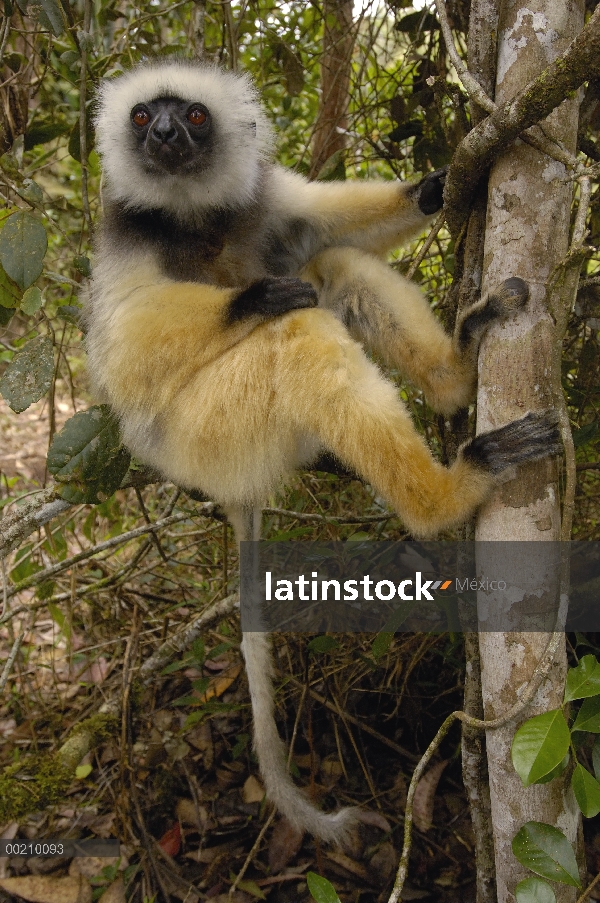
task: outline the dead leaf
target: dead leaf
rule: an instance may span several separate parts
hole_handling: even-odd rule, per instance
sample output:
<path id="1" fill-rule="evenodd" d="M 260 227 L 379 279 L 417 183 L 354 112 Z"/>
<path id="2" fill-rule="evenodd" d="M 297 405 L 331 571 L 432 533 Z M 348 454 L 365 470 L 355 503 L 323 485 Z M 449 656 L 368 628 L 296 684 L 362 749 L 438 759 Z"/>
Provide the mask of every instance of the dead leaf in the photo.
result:
<path id="1" fill-rule="evenodd" d="M 158 844 L 164 852 L 173 857 L 179 853 L 181 846 L 181 828 L 179 822 L 176 822 L 170 829 L 165 832 L 158 842 Z"/>
<path id="2" fill-rule="evenodd" d="M 207 658 L 204 663 L 204 667 L 206 670 L 215 672 L 219 671 L 223 671 L 231 666 L 231 653 L 225 653 L 213 659 Z"/>
<path id="3" fill-rule="evenodd" d="M 205 752 L 213 747 L 213 739 L 210 725 L 207 721 L 186 734 L 186 740 L 200 752 Z"/>
<path id="4" fill-rule="evenodd" d="M 57 877 L 46 875 L 29 875 L 19 877 L 7 878 L 0 880 L 0 887 L 8 893 L 16 895 L 32 903 L 91 903 L 92 897 L 91 887 L 87 879 L 82 876 Z"/>
<path id="5" fill-rule="evenodd" d="M 195 826 L 202 829 L 207 826 L 209 819 L 208 812 L 206 808 L 200 805 L 197 808 L 192 799 L 180 798 L 177 802 L 175 811 L 178 819 L 181 824 Z"/>
<path id="6" fill-rule="evenodd" d="M 272 874 L 277 874 L 298 854 L 305 834 L 293 826 L 286 818 L 282 817 L 275 823 L 269 844 L 268 855 L 268 863 Z"/>
<path id="7" fill-rule="evenodd" d="M 111 812 L 106 814 L 94 817 L 87 825 L 94 834 L 100 838 L 107 839 L 112 836 L 112 830 L 114 821 L 116 817 L 116 812 Z"/>
<path id="8" fill-rule="evenodd" d="M 224 763 L 219 767 L 215 769 L 217 783 L 220 790 L 226 790 L 241 783 L 246 769 L 245 764 L 238 760 L 228 763 Z"/>
<path id="9" fill-rule="evenodd" d="M 205 703 L 214 698 L 218 698 L 224 694 L 234 682 L 241 672 L 241 664 L 237 664 L 221 674 L 219 677 L 212 679 L 206 691 L 199 696 L 199 703 Z"/>
<path id="10" fill-rule="evenodd" d="M 69 868 L 69 875 L 73 877 L 77 877 L 81 875 L 89 879 L 100 875 L 103 869 L 108 866 L 113 866 L 119 861 L 120 857 L 102 857 L 81 856 L 72 858 Z"/>
<path id="11" fill-rule="evenodd" d="M 325 783 L 329 788 L 336 784 L 343 775 L 343 768 L 341 763 L 337 754 L 332 754 L 324 758 L 321 763 L 320 770 L 325 780 Z"/>
<path id="12" fill-rule="evenodd" d="M 98 903 L 126 903 L 125 890 L 124 882 L 122 876 L 118 876 L 111 884 L 101 896 L 99 899 Z"/>
<path id="13" fill-rule="evenodd" d="M 242 795 L 244 803 L 248 804 L 262 802 L 265 795 L 265 791 L 262 785 L 254 775 L 250 775 L 244 783 L 242 791 Z"/>
<path id="14" fill-rule="evenodd" d="M 384 832 L 391 832 L 392 828 L 390 824 L 384 816 L 380 812 L 357 808 L 355 810 L 357 818 L 364 824 L 378 828 Z"/>
<path id="15" fill-rule="evenodd" d="M 377 885 L 383 887 L 394 876 L 398 862 L 398 854 L 391 843 L 387 842 L 381 845 L 370 860 L 369 864 L 369 868 L 374 879 Z"/>
<path id="16" fill-rule="evenodd" d="M 418 783 L 415 792 L 413 803 L 413 821 L 418 830 L 426 832 L 431 828 L 433 823 L 434 801 L 435 795 L 440 778 L 449 760 L 441 760 L 424 774 Z"/>
<path id="17" fill-rule="evenodd" d="M 367 868 L 339 851 L 327 851 L 326 856 L 329 860 L 342 868 L 347 872 L 364 881 L 371 884 L 371 877 Z"/>

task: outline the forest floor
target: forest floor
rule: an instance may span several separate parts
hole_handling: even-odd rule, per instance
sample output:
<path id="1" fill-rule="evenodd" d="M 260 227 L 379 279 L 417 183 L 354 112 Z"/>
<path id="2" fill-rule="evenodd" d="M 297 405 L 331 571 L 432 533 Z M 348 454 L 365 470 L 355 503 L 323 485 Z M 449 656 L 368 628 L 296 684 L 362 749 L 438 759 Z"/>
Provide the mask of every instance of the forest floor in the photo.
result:
<path id="1" fill-rule="evenodd" d="M 235 587 L 237 560 L 222 521 L 200 515 L 191 500 L 167 484 L 138 491 L 126 489 L 98 507 L 77 506 L 28 541 L 20 555 L 9 560 L 7 588 L 21 580 L 22 591 L 5 600 L 0 628 L 0 673 L 17 637 L 22 643 L 0 701 L 0 768 L 11 766 L 14 786 L 26 793 L 35 787 L 36 773 L 63 746 L 75 726 L 92 722 L 101 706 L 125 699 L 123 713 L 83 757 L 59 795 L 17 817 L 0 818 L 0 840 L 119 839 L 120 855 L 112 858 L 21 855 L 0 858 L 0 901 L 25 899 L 41 903 L 123 903 L 124 899 L 148 903 L 157 895 L 185 901 L 308 903 L 307 872 L 328 877 L 343 902 L 386 903 L 401 849 L 404 802 L 412 770 L 446 714 L 462 704 L 462 648 L 460 637 L 398 634 L 382 657 L 373 654 L 373 636 L 322 637 L 313 644 L 296 635 L 278 635 L 275 644 L 278 722 L 286 746 L 295 736 L 292 769 L 301 786 L 324 808 L 358 805 L 359 824 L 344 849 L 326 848 L 294 830 L 286 821 L 270 814 L 251 747 L 251 720 L 236 617 L 232 609 L 146 681 L 138 680 L 138 666 L 203 609 Z M 474 842 L 458 758 L 461 736 L 451 730 L 418 792 L 415 836 L 404 900 L 468 903 L 474 900 Z M 33 491 L 43 483 L 48 436 L 48 410 L 41 401 L 19 416 L 0 406 L 0 464 L 3 498 Z M 304 474 L 283 501 L 291 513 L 312 500 L 327 499 L 328 484 Z M 172 513 L 182 518 L 152 539 L 137 535 L 121 547 L 110 546 L 113 537 Z M 367 506 L 371 499 L 357 484 L 340 484 L 331 506 Z M 268 521 L 278 535 L 305 536 L 305 521 L 291 518 Z M 587 860 L 592 874 L 600 868 L 600 841 L 591 830 Z M 70 401 L 57 403 L 58 426 L 73 412 Z M 70 560 L 82 550 L 91 553 L 76 563 Z M 323 526 L 319 538 L 331 538 L 331 528 Z M 45 577 L 59 563 L 64 569 Z"/>

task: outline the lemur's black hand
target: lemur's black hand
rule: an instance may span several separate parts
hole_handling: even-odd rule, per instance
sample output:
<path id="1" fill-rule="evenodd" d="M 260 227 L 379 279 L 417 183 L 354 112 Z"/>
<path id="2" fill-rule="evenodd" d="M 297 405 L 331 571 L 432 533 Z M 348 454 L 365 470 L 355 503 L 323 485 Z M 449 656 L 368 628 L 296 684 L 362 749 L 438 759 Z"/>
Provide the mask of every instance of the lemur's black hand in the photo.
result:
<path id="1" fill-rule="evenodd" d="M 422 213 L 429 215 L 435 213 L 443 207 L 443 190 L 448 168 L 447 166 L 428 174 L 419 182 L 415 189 L 418 205 Z"/>
<path id="2" fill-rule="evenodd" d="M 311 284 L 297 278 L 281 277 L 267 277 L 256 282 L 233 299 L 228 310 L 228 322 L 234 322 L 258 315 L 267 318 L 275 317 L 296 309 L 316 307 L 318 303 L 317 293 Z"/>

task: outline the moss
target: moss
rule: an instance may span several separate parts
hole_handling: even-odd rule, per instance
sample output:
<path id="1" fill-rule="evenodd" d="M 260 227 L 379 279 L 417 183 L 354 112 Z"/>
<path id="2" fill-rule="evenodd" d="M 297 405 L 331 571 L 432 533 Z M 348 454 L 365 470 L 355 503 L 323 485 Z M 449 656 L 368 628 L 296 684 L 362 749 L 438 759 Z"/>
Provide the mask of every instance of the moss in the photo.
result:
<path id="1" fill-rule="evenodd" d="M 27 814 L 55 804 L 62 798 L 69 787 L 73 778 L 73 772 L 52 757 L 42 760 L 31 757 L 27 762 L 8 768 L 0 778 L 0 822 L 17 821 Z"/>
<path id="2" fill-rule="evenodd" d="M 28 814 L 55 805 L 61 801 L 71 785 L 77 764 L 90 748 L 107 739 L 115 732 L 118 724 L 116 717 L 111 715 L 97 714 L 83 721 L 72 730 L 65 744 L 52 756 L 33 756 L 6 769 L 0 776 L 0 823 L 19 820 Z"/>

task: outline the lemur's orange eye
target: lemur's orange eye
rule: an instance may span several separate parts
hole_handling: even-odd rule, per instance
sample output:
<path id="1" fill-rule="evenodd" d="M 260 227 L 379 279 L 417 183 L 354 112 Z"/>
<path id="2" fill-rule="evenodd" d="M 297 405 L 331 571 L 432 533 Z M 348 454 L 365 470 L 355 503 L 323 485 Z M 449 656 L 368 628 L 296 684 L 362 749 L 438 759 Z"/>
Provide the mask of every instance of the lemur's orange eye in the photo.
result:
<path id="1" fill-rule="evenodd" d="M 205 123 L 207 118 L 206 113 L 199 108 L 196 107 L 191 109 L 187 114 L 187 118 L 190 123 L 195 126 L 200 126 Z"/>
<path id="2" fill-rule="evenodd" d="M 150 121 L 150 115 L 146 110 L 140 109 L 134 113 L 132 118 L 135 125 L 139 127 L 143 127 L 147 125 Z"/>

